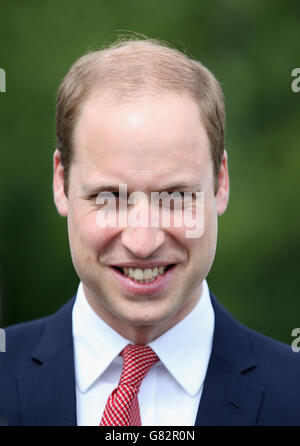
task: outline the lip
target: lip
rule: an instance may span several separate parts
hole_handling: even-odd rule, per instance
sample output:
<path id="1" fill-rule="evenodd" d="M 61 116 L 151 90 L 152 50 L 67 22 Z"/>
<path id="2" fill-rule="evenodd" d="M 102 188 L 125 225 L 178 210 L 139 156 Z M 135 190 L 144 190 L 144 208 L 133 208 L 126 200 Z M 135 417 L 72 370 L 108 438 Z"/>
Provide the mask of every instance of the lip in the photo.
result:
<path id="1" fill-rule="evenodd" d="M 175 264 L 164 274 L 159 276 L 155 281 L 147 283 L 141 283 L 135 282 L 128 277 L 124 275 L 116 269 L 112 267 L 109 267 L 114 279 L 118 284 L 122 291 L 128 294 L 136 296 L 141 295 L 152 295 L 158 294 L 164 291 L 170 282 L 174 274 L 177 265 Z"/>
<path id="2" fill-rule="evenodd" d="M 175 263 L 171 261 L 167 262 L 158 262 L 140 263 L 138 264 L 133 262 L 129 262 L 121 263 L 111 265 L 109 266 L 120 267 L 128 267 L 144 269 L 157 267 L 162 266 L 167 266 L 173 263 Z"/>

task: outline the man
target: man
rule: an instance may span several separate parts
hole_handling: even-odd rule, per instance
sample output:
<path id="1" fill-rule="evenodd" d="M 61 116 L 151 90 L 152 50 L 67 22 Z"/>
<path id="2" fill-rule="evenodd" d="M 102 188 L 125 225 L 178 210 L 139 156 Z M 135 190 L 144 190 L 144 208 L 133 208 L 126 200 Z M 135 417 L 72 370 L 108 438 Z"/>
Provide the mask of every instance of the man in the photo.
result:
<path id="1" fill-rule="evenodd" d="M 57 148 L 54 153 L 54 199 L 59 215 L 67 217 L 72 260 L 80 281 L 77 294 L 52 316 L 7 328 L 7 353 L 1 355 L 0 394 L 0 416 L 6 424 L 17 425 L 277 425 L 299 424 L 300 394 L 298 380 L 300 373 L 300 360 L 289 347 L 246 328 L 232 318 L 209 290 L 206 280 L 215 256 L 218 218 L 226 210 L 229 194 L 228 160 L 224 145 L 224 102 L 218 82 L 205 66 L 154 40 L 120 42 L 107 49 L 86 54 L 73 65 L 60 86 L 57 99 Z M 135 225 L 127 221 L 128 214 L 138 203 L 129 199 L 125 206 L 114 207 L 101 215 L 108 201 L 100 200 L 104 193 L 120 205 L 120 186 L 125 186 L 128 194 L 139 192 L 148 199 L 152 193 L 192 193 L 193 200 L 183 209 L 170 206 L 170 224 L 153 225 L 147 217 L 146 224 Z M 195 217 L 194 222 L 202 219 L 203 229 L 197 236 L 187 237 L 187 222 Z M 142 214 L 154 207 L 142 199 Z M 175 220 L 182 211 L 187 219 L 178 225 Z M 103 225 L 103 214 L 113 224 Z M 200 196 L 203 206 L 196 207 Z"/>

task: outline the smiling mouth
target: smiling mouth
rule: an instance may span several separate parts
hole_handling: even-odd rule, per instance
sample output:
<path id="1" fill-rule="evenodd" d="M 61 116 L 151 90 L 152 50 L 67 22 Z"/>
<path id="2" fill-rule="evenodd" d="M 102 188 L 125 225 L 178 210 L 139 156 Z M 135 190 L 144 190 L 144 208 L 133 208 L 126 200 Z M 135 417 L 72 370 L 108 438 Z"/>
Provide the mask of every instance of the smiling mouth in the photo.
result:
<path id="1" fill-rule="evenodd" d="M 159 277 L 165 275 L 170 268 L 175 267 L 175 264 L 171 264 L 166 266 L 159 266 L 152 268 L 145 268 L 147 269 L 129 267 L 125 267 L 111 266 L 116 270 L 134 282 L 141 283 L 148 283 L 156 281 Z"/>

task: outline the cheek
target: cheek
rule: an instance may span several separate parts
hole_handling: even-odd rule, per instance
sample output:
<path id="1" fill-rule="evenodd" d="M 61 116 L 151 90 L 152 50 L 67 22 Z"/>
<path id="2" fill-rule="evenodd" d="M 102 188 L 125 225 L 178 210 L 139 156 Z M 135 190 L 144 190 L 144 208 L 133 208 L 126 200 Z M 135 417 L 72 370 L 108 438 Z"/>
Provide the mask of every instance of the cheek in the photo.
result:
<path id="1" fill-rule="evenodd" d="M 93 258 L 98 256 L 100 251 L 102 251 L 105 247 L 116 235 L 116 228 L 105 227 L 100 227 L 96 218 L 96 212 L 87 212 L 89 213 L 79 212 L 69 214 L 68 223 L 70 244 L 76 251 L 80 250 L 80 253 L 85 252 L 94 252 Z"/>
<path id="2" fill-rule="evenodd" d="M 209 262 L 214 255 L 216 246 L 217 236 L 217 215 L 213 200 L 205 203 L 196 217 L 195 211 L 191 217 L 191 221 L 194 221 L 194 226 L 177 229 L 176 236 L 180 242 L 191 254 L 194 259 L 197 259 L 197 262 L 204 263 Z M 187 234 L 193 235 L 187 238 Z"/>
<path id="3" fill-rule="evenodd" d="M 214 215 L 216 214 L 213 201 L 211 200 L 204 201 L 203 195 L 196 205 L 196 202 L 191 206 L 187 206 L 182 212 L 176 211 L 172 214 L 170 231 L 180 239 L 181 243 L 190 250 L 194 250 L 194 246 L 204 246 L 210 243 L 210 240 L 214 238 L 215 230 L 216 228 Z M 181 221 L 181 224 L 176 226 L 175 220 Z"/>

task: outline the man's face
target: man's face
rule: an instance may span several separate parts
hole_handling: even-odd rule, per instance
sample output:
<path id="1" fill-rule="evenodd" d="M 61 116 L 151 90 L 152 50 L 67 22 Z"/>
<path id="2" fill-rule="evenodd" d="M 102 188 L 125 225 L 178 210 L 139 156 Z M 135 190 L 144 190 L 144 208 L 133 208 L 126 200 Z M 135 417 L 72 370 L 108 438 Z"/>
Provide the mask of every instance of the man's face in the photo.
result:
<path id="1" fill-rule="evenodd" d="M 127 102 L 118 103 L 108 95 L 90 98 L 83 108 L 74 132 L 74 159 L 70 169 L 68 198 L 63 194 L 63 171 L 57 150 L 54 156 L 54 192 L 56 205 L 60 214 L 68 216 L 68 228 L 71 254 L 75 269 L 83 284 L 87 299 L 97 314 L 127 338 L 134 337 L 132 333 L 151 330 L 150 338 L 157 337 L 176 323 L 192 310 L 199 298 L 203 279 L 207 276 L 214 259 L 217 237 L 217 216 L 225 211 L 228 198 L 228 182 L 227 159 L 224 155 L 219 177 L 220 183 L 218 194 L 214 195 L 214 183 L 213 166 L 207 134 L 201 121 L 197 104 L 186 95 L 147 96 Z M 186 238 L 186 227 L 161 227 L 130 227 L 100 227 L 97 221 L 97 213 L 100 208 L 96 201 L 98 187 L 110 185 L 126 184 L 128 192 L 142 191 L 150 197 L 150 192 L 175 191 L 204 192 L 204 231 L 202 236 L 197 238 Z M 115 269 L 114 265 L 140 268 L 176 265 L 150 283 L 136 283 Z M 187 185 L 175 189 L 169 185 Z M 128 205 L 128 213 L 133 205 Z M 187 212 L 195 212 L 194 207 Z"/>

